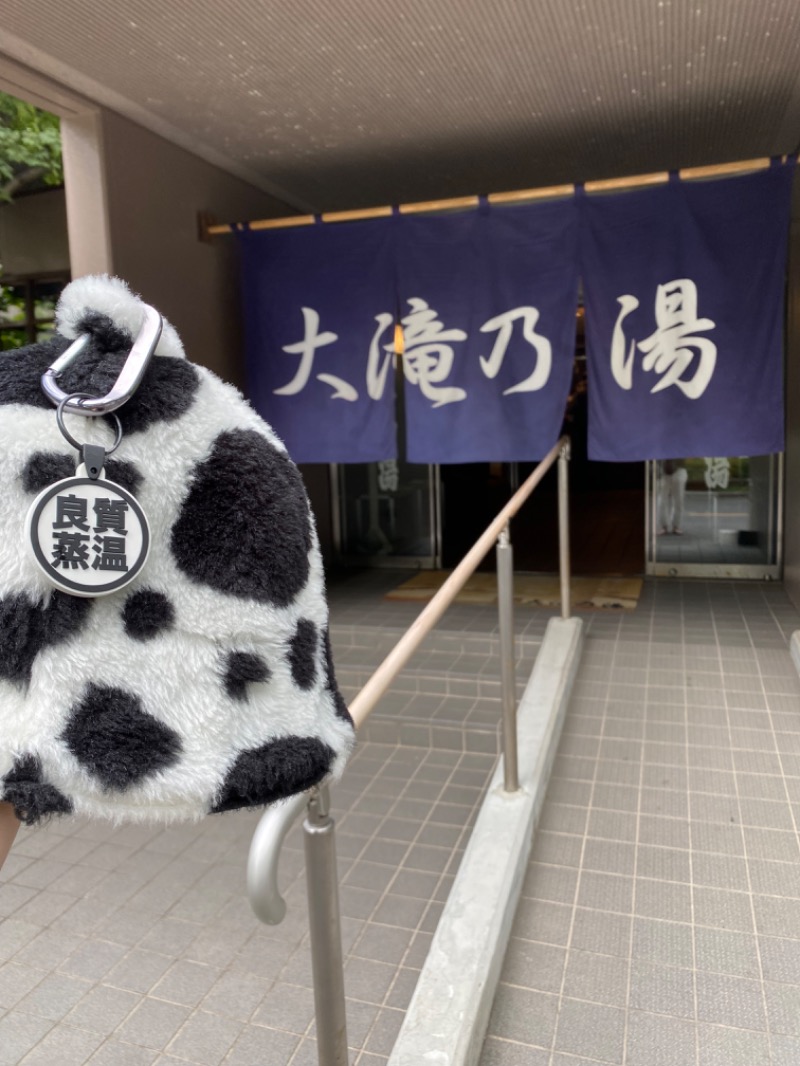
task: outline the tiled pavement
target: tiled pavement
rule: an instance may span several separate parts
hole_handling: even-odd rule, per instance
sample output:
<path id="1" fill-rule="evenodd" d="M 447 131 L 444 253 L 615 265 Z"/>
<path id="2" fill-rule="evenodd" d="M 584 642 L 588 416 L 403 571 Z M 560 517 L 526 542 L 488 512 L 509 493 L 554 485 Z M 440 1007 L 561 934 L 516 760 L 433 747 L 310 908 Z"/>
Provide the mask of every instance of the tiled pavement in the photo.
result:
<path id="1" fill-rule="evenodd" d="M 276 928 L 260 925 L 245 898 L 245 863 L 258 814 L 236 813 L 166 830 L 60 820 L 35 831 L 23 830 L 0 876 L 0 1066 L 144 1066 L 194 1063 L 203 1066 L 317 1066 L 300 827 L 290 832 L 283 850 L 280 881 L 289 905 L 286 920 Z M 361 1066 L 385 1063 L 410 997 L 496 757 L 499 685 L 491 658 L 495 610 L 456 606 L 377 712 L 333 796 L 339 858 L 351 1060 Z M 383 602 L 381 592 L 403 578 L 383 573 L 340 582 L 331 590 L 333 644 L 343 691 L 350 698 L 418 611 L 420 606 Z M 537 643 L 530 637 L 520 641 L 531 668 Z"/>
<path id="2" fill-rule="evenodd" d="M 198 827 L 162 831 L 66 823 L 23 835 L 4 871 L 0 902 L 7 917 L 0 924 L 0 1063 L 33 1066 L 176 1064 L 180 1062 L 258 1066 L 316 1063 L 301 838 L 296 831 L 287 839 L 281 870 L 289 911 L 283 924 L 275 929 L 258 925 L 244 897 L 244 865 L 255 818 L 245 814 L 210 820 Z M 385 1061 L 453 877 L 491 757 L 365 743 L 334 800 L 341 815 L 338 836 L 351 1043 L 364 1065 Z"/>
<path id="3" fill-rule="evenodd" d="M 590 627 L 507 955 L 480 1066 L 798 1066 L 800 1054 L 800 684 L 786 644 L 800 620 L 778 586 L 686 583 L 648 584 L 637 612 Z"/>
<path id="4" fill-rule="evenodd" d="M 779 587 L 679 583 L 648 586 L 636 612 L 584 614 L 589 636 L 579 686 L 568 718 L 482 1066 L 582 1066 L 593 1062 L 693 1066 L 800 1062 L 787 1051 L 800 1036 L 799 946 L 800 904 L 792 875 L 800 871 L 794 816 L 800 816 L 795 720 L 800 690 L 785 644 L 800 621 Z M 68 822 L 22 833 L 0 878 L 0 1066 L 179 1066 L 316 1066 L 301 836 L 293 829 L 284 848 L 281 881 L 290 907 L 281 927 L 259 925 L 244 898 L 244 865 L 257 815 L 239 813 L 168 831 Z M 424 958 L 494 761 L 498 714 L 494 608 L 456 605 L 371 722 L 334 799 L 341 874 L 351 1062 L 363 1066 L 385 1063 Z M 382 601 L 380 593 L 400 577 L 380 572 L 334 583 L 330 591 L 336 660 L 346 694 L 351 696 L 388 641 L 414 620 L 420 605 Z M 549 612 L 518 609 L 519 652 L 529 670 Z M 767 1039 L 774 1058 L 758 1057 Z"/>

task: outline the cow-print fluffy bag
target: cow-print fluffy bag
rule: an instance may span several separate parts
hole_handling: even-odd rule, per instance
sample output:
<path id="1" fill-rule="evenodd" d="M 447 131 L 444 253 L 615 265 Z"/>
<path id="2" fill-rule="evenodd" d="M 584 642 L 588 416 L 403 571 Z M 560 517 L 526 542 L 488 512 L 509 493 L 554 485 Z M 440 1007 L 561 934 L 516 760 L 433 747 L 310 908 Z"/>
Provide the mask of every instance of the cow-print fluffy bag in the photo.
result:
<path id="1" fill-rule="evenodd" d="M 124 434 L 119 450 L 106 463 L 104 477 L 133 493 L 149 519 L 152 545 L 146 566 L 127 587 L 102 597 L 80 598 L 53 588 L 25 548 L 25 519 L 32 501 L 44 487 L 75 474 L 77 455 L 58 430 L 55 407 L 42 391 L 40 377 L 77 335 L 89 332 L 92 341 L 58 382 L 65 392 L 104 396 L 117 377 L 143 320 L 144 306 L 118 278 L 85 277 L 68 285 L 58 304 L 54 339 L 0 354 L 0 795 L 28 825 L 52 814 L 72 813 L 124 820 L 167 822 L 276 801 L 339 775 L 353 744 L 354 728 L 333 676 L 321 556 L 312 515 L 300 476 L 281 442 L 234 388 L 186 359 L 176 331 L 167 322 L 140 387 L 117 412 Z M 70 417 L 73 434 L 108 448 L 114 438 L 113 419 Z"/>

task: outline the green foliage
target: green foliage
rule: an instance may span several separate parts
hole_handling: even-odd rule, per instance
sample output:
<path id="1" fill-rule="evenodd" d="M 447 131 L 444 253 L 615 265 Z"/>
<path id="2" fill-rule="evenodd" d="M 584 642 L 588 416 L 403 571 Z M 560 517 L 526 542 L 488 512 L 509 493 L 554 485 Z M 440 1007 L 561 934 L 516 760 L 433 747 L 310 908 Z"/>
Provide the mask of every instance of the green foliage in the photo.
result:
<path id="1" fill-rule="evenodd" d="M 3 285 L 1 280 L 0 282 L 0 318 L 5 319 L 13 294 L 13 290 L 7 286 Z M 2 272 L 2 268 L 0 265 L 0 275 Z"/>
<path id="2" fill-rule="evenodd" d="M 3 284 L 0 279 L 0 350 L 6 350 L 22 346 L 26 343 L 26 333 L 24 329 L 4 329 L 3 326 L 13 326 L 20 322 L 24 327 L 25 319 L 25 307 L 12 287 Z M 0 275 L 3 269 L 0 265 Z"/>
<path id="3" fill-rule="evenodd" d="M 0 91 L 0 200 L 9 201 L 23 188 L 37 182 L 42 182 L 47 185 L 59 185 L 63 183 L 63 176 L 59 120 L 56 116 L 35 107 Z"/>
<path id="4" fill-rule="evenodd" d="M 4 330 L 0 330 L 0 351 L 4 351 L 22 347 L 27 344 L 27 339 L 24 332 L 20 331 Z"/>

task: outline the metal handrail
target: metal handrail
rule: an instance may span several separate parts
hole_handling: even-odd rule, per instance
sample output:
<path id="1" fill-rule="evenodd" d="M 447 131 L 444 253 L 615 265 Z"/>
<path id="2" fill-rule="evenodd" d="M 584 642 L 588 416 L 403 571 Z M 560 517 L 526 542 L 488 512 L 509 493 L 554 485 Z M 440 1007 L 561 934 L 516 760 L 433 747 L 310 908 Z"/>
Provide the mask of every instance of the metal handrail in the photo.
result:
<path id="1" fill-rule="evenodd" d="M 569 457 L 569 437 L 563 436 L 559 440 L 503 508 L 379 666 L 351 703 L 350 713 L 358 730 L 427 635 L 435 626 L 495 542 L 506 532 L 509 521 L 520 509 L 557 459 Z M 247 871 L 248 895 L 255 914 L 266 924 L 279 924 L 284 917 L 286 905 L 278 890 L 277 876 L 280 848 L 289 828 L 300 815 L 308 799 L 302 794 L 282 804 L 271 807 L 264 814 L 252 841 Z M 569 612 L 569 568 L 563 564 L 568 551 L 566 536 L 566 492 L 559 492 L 562 616 L 566 618 Z M 516 763 L 515 753 L 508 761 Z"/>
<path id="2" fill-rule="evenodd" d="M 283 840 L 304 806 L 308 809 L 304 824 L 307 883 L 319 1061 L 320 1066 L 348 1066 L 340 919 L 333 819 L 330 814 L 327 788 L 323 785 L 264 812 L 251 844 L 247 870 L 248 895 L 255 914 L 267 924 L 280 924 L 287 908 L 278 888 L 278 863 Z M 561 438 L 498 514 L 362 688 L 349 707 L 356 729 L 361 727 L 407 662 L 437 623 L 495 543 L 497 548 L 498 598 L 503 716 L 504 789 L 512 793 L 519 788 L 517 765 L 516 708 L 513 623 L 513 558 L 508 525 L 552 466 L 558 460 L 559 563 L 562 619 L 570 616 L 570 579 L 568 526 L 567 464 L 570 454 L 569 437 Z"/>
<path id="3" fill-rule="evenodd" d="M 361 726 L 422 642 L 442 617 L 466 582 L 493 546 L 500 535 L 565 449 L 568 457 L 569 437 L 563 436 L 559 440 L 503 508 L 465 556 L 355 697 L 349 709 L 357 729 Z"/>
<path id="4" fill-rule="evenodd" d="M 247 873 L 248 896 L 254 913 L 265 924 L 277 925 L 283 920 L 286 910 L 286 904 L 278 889 L 278 864 L 283 841 L 292 825 L 304 810 L 308 802 L 307 794 L 300 793 L 279 804 L 274 805 L 267 809 L 260 819 L 252 840 L 248 858 Z"/>

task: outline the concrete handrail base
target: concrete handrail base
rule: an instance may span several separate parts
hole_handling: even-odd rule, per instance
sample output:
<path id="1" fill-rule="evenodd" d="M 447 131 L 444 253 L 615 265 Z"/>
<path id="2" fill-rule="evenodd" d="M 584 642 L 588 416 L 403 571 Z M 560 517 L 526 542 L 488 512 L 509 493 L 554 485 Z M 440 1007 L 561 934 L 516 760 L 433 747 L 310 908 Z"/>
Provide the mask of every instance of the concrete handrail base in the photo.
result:
<path id="1" fill-rule="evenodd" d="M 518 710 L 519 792 L 504 793 L 502 761 L 497 768 L 486 795 L 390 1059 L 388 1066 L 474 1066 L 479 1060 L 494 997 L 532 845 L 532 837 L 544 797 L 582 647 L 582 620 L 553 618 L 550 622 Z"/>

